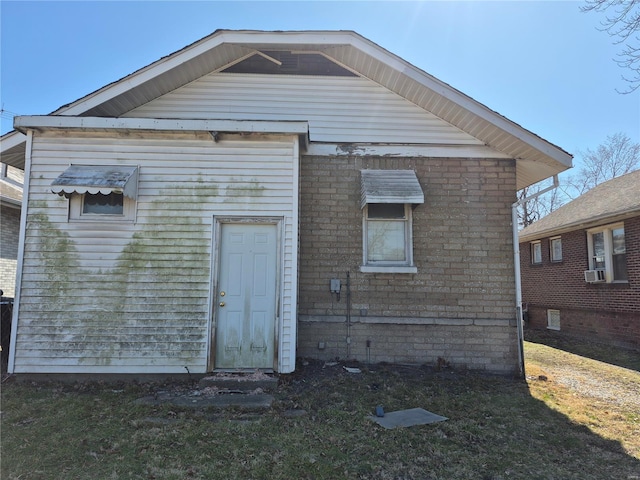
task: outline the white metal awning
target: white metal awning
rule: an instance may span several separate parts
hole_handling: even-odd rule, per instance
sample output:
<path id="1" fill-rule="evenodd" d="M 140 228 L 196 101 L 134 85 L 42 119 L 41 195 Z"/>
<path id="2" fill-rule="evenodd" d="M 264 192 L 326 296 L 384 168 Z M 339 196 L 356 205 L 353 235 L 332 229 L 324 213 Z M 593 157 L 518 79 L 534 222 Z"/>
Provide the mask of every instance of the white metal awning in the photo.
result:
<path id="1" fill-rule="evenodd" d="M 401 203 L 420 204 L 424 203 L 424 194 L 416 175 L 413 170 L 361 170 L 361 208 L 370 203 Z"/>
<path id="2" fill-rule="evenodd" d="M 138 172 L 138 166 L 104 166 L 82 165 L 72 165 L 53 181 L 51 185 L 51 191 L 59 195 L 67 197 L 73 193 L 82 194 L 86 193 L 107 195 L 111 193 L 121 193 L 130 198 L 135 199 L 137 194 Z"/>

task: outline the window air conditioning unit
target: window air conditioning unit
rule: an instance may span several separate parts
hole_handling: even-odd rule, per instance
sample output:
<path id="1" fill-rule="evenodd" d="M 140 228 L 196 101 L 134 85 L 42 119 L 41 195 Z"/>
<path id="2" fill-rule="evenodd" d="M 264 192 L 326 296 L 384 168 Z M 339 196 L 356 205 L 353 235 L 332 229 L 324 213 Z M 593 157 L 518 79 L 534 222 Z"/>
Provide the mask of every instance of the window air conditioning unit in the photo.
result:
<path id="1" fill-rule="evenodd" d="M 587 270 L 585 271 L 584 272 L 585 282 L 590 283 L 604 282 L 606 279 L 604 270 Z"/>

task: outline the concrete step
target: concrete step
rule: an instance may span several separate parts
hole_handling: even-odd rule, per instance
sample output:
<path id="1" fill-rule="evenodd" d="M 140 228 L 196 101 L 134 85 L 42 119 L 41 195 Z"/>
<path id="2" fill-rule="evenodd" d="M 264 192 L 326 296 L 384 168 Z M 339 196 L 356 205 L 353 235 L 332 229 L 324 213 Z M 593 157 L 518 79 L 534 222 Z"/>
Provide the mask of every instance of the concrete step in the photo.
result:
<path id="1" fill-rule="evenodd" d="M 250 393 L 258 391 L 265 392 L 272 392 L 278 387 L 278 378 L 274 376 L 259 372 L 250 374 L 236 373 L 221 373 L 215 374 L 202 378 L 199 382 L 199 388 L 206 389 L 217 390 L 221 392 L 236 393 Z"/>
<path id="2" fill-rule="evenodd" d="M 278 377 L 260 372 L 234 373 L 219 372 L 203 378 L 199 382 L 194 388 L 186 389 L 182 388 L 176 389 L 159 390 L 153 395 L 138 399 L 138 403 L 155 405 L 164 404 L 169 404 L 182 407 L 197 408 L 227 408 L 231 407 L 243 410 L 269 410 L 274 402 L 274 397 L 268 393 L 276 390 L 278 383 Z"/>

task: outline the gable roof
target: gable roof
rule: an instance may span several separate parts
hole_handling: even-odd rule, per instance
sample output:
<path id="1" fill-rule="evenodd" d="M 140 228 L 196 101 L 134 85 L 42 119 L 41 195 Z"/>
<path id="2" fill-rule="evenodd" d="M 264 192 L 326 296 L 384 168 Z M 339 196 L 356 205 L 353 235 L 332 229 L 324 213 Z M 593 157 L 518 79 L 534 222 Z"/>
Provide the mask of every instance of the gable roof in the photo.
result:
<path id="1" fill-rule="evenodd" d="M 218 30 L 212 34 L 127 76 L 54 111 L 51 115 L 107 117 L 120 117 L 133 109 L 210 73 L 224 70 L 254 55 L 267 56 L 264 51 L 285 51 L 317 53 L 346 70 L 375 82 L 481 141 L 487 146 L 516 160 L 518 189 L 523 188 L 571 167 L 572 155 L 527 130 L 448 85 L 352 31 L 293 31 L 279 32 Z M 0 139 L 0 150 L 4 162 L 23 168 L 25 136 L 14 130 Z"/>
<path id="2" fill-rule="evenodd" d="M 519 242 L 529 241 L 578 229 L 609 223 L 640 214 L 640 169 L 622 176 L 612 179 L 593 188 L 579 197 L 554 211 L 545 217 L 521 230 L 519 234 Z"/>

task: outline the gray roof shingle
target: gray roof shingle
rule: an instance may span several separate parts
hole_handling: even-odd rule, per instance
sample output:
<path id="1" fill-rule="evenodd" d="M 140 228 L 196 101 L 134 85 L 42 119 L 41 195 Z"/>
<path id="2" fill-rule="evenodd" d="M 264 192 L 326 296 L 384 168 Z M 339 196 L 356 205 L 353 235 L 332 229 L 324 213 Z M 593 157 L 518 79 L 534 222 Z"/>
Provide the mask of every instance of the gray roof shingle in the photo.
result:
<path id="1" fill-rule="evenodd" d="M 617 217 L 627 216 L 636 212 L 640 213 L 640 169 L 600 184 L 574 200 L 559 208 L 545 217 L 521 230 L 519 234 L 520 242 L 533 240 L 538 238 L 612 221 Z"/>

